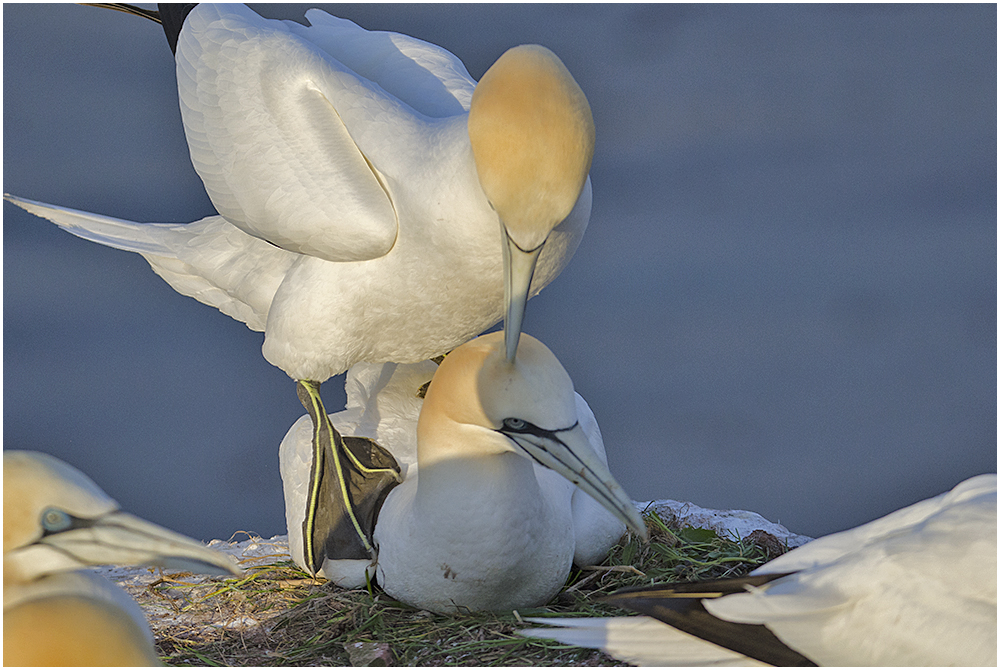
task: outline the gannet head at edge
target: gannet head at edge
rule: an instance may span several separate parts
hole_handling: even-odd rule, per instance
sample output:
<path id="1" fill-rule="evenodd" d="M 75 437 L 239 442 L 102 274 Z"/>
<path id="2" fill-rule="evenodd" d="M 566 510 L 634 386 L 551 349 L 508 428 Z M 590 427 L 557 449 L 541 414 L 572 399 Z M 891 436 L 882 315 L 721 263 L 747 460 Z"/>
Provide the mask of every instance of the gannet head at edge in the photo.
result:
<path id="1" fill-rule="evenodd" d="M 542 343 L 530 335 L 521 334 L 514 363 L 507 360 L 503 333 L 495 332 L 480 337 L 458 348 L 445 358 L 428 388 L 417 427 L 420 468 L 442 459 L 467 457 L 472 449 L 488 452 L 515 452 L 558 473 L 590 495 L 643 539 L 647 537 L 645 525 L 628 496 L 593 450 L 577 419 L 573 382 L 553 353 Z"/>
<path id="2" fill-rule="evenodd" d="M 547 48 L 537 45 L 522 45 L 508 50 L 485 73 L 473 92 L 468 122 L 469 136 L 480 184 L 501 221 L 505 274 L 505 339 L 507 360 L 513 361 L 535 263 L 551 230 L 564 220 L 577 202 L 590 170 L 595 141 L 593 117 L 585 95 L 560 59 Z"/>
<path id="3" fill-rule="evenodd" d="M 121 511 L 117 503 L 79 470 L 47 454 L 37 452 L 4 450 L 4 585 L 21 584 L 52 574 L 80 569 L 87 566 L 108 564 L 151 565 L 198 572 L 204 574 L 241 574 L 232 559 L 180 534 Z"/>
<path id="4" fill-rule="evenodd" d="M 105 666 L 160 665 L 150 628 L 139 605 L 120 587 L 83 567 L 106 564 L 148 564 L 212 574 L 241 574 L 233 559 L 184 536 L 120 511 L 118 504 L 82 472 L 47 454 L 28 451 L 4 450 L 4 625 L 3 652 L 5 664 L 31 666 L 76 665 Z"/>

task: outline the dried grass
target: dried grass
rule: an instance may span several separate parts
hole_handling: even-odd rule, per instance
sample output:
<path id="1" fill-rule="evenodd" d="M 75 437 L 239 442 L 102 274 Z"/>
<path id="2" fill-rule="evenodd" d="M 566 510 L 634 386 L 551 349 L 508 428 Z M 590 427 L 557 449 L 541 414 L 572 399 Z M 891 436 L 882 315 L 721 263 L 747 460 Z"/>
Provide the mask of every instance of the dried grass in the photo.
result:
<path id="1" fill-rule="evenodd" d="M 601 666 L 622 664 L 599 652 L 515 635 L 523 626 L 520 616 L 619 616 L 627 613 L 599 602 L 598 598 L 620 588 L 662 581 L 684 581 L 742 575 L 786 550 L 773 537 L 759 531 L 741 542 L 719 537 L 711 530 L 677 528 L 673 520 L 650 513 L 645 515 L 651 542 L 642 544 L 630 533 L 614 548 L 604 566 L 574 569 L 561 593 L 545 607 L 522 611 L 445 616 L 418 610 L 395 601 L 376 587 L 348 591 L 311 578 L 280 554 L 254 560 L 243 579 L 193 581 L 182 576 L 164 577 L 139 591 L 131 589 L 149 615 L 161 657 L 169 665 L 204 665 L 305 666 L 320 665 Z"/>

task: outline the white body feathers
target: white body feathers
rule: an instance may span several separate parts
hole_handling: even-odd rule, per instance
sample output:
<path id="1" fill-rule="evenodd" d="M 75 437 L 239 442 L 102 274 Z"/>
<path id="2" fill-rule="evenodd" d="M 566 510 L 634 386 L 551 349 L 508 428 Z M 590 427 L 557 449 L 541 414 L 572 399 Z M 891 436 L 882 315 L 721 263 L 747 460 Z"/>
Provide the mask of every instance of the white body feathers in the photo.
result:
<path id="1" fill-rule="evenodd" d="M 188 17 L 180 35 L 176 57 L 180 104 L 192 160 L 219 214 L 188 225 L 134 223 L 7 196 L 10 201 L 86 239 L 142 254 L 171 286 L 265 333 L 264 357 L 293 378 L 323 381 L 361 361 L 414 363 L 447 352 L 498 322 L 504 314 L 502 226 L 480 186 L 467 131 L 468 111 L 475 83 L 457 58 L 442 48 L 401 34 L 369 31 L 315 9 L 306 14 L 312 26 L 265 19 L 240 5 L 198 5 Z M 571 214 L 549 234 L 530 285 L 533 296 L 562 270 L 576 249 L 590 217 L 591 191 L 588 179 Z"/>
<path id="2" fill-rule="evenodd" d="M 327 561 L 320 574 L 343 586 L 363 586 L 366 570 L 395 597 L 439 611 L 455 611 L 451 601 L 471 609 L 504 609 L 547 602 L 562 587 L 572 563 L 590 565 L 601 562 L 626 529 L 623 524 L 591 497 L 552 470 L 513 452 L 481 459 L 475 439 L 468 442 L 469 460 L 455 459 L 435 468 L 421 490 L 440 493 L 441 501 L 422 509 L 414 501 L 422 473 L 417 466 L 417 421 L 424 402 L 415 394 L 434 374 L 438 365 L 428 361 L 410 365 L 357 365 L 350 370 L 347 377 L 348 409 L 329 417 L 342 434 L 371 437 L 394 454 L 403 471 L 405 481 L 389 493 L 374 529 L 379 552 L 376 568 L 371 561 Z M 291 556 L 303 566 L 302 527 L 312 450 L 310 418 L 305 415 L 292 427 L 281 444 L 280 455 Z M 581 395 L 572 393 L 577 418 L 593 453 L 606 465 L 606 452 L 595 417 Z M 509 584 L 503 577 L 484 579 L 480 590 L 467 581 L 470 575 L 491 574 L 512 574 Z"/>
<path id="3" fill-rule="evenodd" d="M 794 572 L 762 587 L 702 602 L 711 614 L 727 621 L 766 625 L 783 643 L 820 665 L 870 665 L 889 666 L 996 665 L 996 586 L 997 582 L 996 475 L 982 475 L 964 481 L 949 492 L 915 504 L 867 524 L 810 542 L 760 567 L 755 574 Z M 645 617 L 532 621 L 568 627 L 523 631 L 530 636 L 550 638 L 583 646 L 602 648 L 616 657 L 639 665 L 742 665 L 759 663 Z"/>

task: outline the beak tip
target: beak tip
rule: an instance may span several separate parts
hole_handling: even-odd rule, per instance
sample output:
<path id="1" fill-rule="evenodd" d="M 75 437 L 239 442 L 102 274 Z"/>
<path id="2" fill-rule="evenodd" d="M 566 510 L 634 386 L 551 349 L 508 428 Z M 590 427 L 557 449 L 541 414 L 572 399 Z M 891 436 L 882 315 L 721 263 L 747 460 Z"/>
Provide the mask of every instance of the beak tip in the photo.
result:
<path id="1" fill-rule="evenodd" d="M 649 539 L 649 534 L 644 520 L 641 515 L 637 513 L 634 517 L 629 514 L 629 519 L 626 524 L 629 531 L 630 531 L 645 543 L 648 543 Z"/>

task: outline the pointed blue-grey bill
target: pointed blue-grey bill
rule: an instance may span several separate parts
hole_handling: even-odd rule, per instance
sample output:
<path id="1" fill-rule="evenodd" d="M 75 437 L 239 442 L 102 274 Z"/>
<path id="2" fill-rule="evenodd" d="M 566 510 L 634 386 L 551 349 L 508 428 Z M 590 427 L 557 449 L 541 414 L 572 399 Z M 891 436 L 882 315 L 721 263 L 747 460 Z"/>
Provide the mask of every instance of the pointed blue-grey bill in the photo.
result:
<path id="1" fill-rule="evenodd" d="M 127 513 L 115 511 L 90 520 L 74 517 L 55 507 L 45 512 L 45 518 L 55 524 L 34 544 L 52 547 L 70 563 L 80 565 L 147 565 L 211 575 L 238 575 L 243 574 L 231 556 L 213 550 L 194 540 Z M 30 550 L 33 545 L 29 545 L 24 551 Z"/>
<path id="2" fill-rule="evenodd" d="M 510 237 L 504 226 L 503 233 L 503 253 L 505 280 L 505 306 L 504 335 L 507 361 L 513 362 L 520 336 L 527 299 L 536 263 L 545 242 L 534 249 L 529 251 L 522 250 Z"/>
<path id="3" fill-rule="evenodd" d="M 539 428 L 527 422 L 519 421 L 521 428 L 511 429 L 507 423 L 500 431 L 511 439 L 538 463 L 555 471 L 587 493 L 645 541 L 649 538 L 644 521 L 627 494 L 593 450 L 583 430 L 578 423 L 566 429 L 552 431 Z"/>

